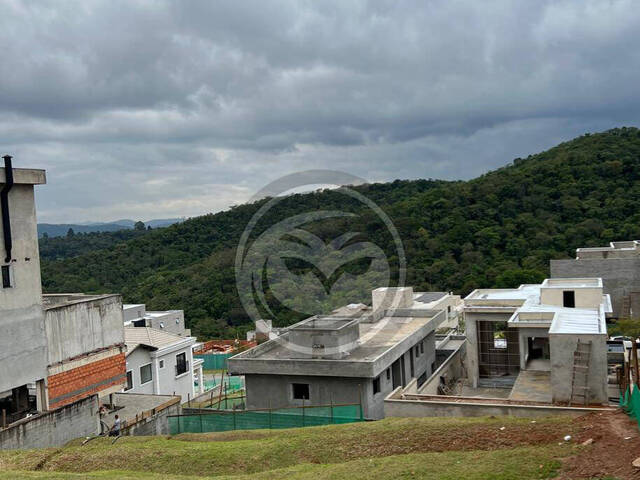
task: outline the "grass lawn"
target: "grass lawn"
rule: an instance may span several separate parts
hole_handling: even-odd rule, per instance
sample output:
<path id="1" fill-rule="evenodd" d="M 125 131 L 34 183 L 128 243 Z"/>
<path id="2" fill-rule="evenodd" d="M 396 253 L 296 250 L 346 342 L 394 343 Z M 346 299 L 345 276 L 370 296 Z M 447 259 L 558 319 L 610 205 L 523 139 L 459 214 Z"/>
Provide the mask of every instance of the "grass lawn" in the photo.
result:
<path id="1" fill-rule="evenodd" d="M 574 444 L 562 443 L 562 437 L 575 429 L 569 418 L 537 419 L 535 423 L 525 419 L 505 418 L 391 418 L 379 422 L 273 431 L 258 430 L 207 434 L 183 434 L 172 437 L 124 437 L 112 445 L 110 439 L 97 439 L 81 447 L 79 440 L 59 449 L 0 452 L 0 479 L 47 478 L 55 479 L 106 478 L 137 479 L 253 478 L 262 479 L 282 478 L 319 480 L 324 479 L 419 478 L 434 479 L 528 479 L 551 478 L 561 465 L 559 460 L 580 448 Z"/>

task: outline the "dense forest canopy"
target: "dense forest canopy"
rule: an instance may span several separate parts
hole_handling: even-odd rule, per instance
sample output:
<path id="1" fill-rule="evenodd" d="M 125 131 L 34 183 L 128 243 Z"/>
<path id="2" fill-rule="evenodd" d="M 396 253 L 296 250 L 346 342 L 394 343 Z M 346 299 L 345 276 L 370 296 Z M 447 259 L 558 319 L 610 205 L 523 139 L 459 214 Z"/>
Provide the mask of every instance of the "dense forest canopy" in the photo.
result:
<path id="1" fill-rule="evenodd" d="M 464 295 L 477 287 L 514 287 L 521 283 L 538 281 L 548 275 L 548 259 L 571 257 L 577 247 L 597 246 L 613 240 L 640 238 L 640 131 L 635 128 L 620 128 L 597 134 L 588 134 L 526 158 L 472 180 L 451 182 L 433 180 L 399 181 L 355 187 L 358 191 L 378 204 L 392 220 L 404 244 L 407 263 L 407 284 L 422 290 L 450 290 Z M 196 334 L 205 337 L 236 335 L 251 327 L 236 290 L 234 263 L 239 237 L 253 215 L 266 201 L 237 206 L 224 212 L 202 216 L 165 228 L 138 232 L 94 234 L 47 240 L 41 246 L 44 291 L 121 292 L 127 302 L 145 302 L 150 309 L 184 308 L 187 321 Z M 337 191 L 327 190 L 289 196 L 264 218 L 264 227 L 310 209 L 338 210 L 356 213 L 348 225 L 384 250 L 393 262 L 394 246 L 375 215 Z M 329 219 L 310 227 L 314 234 L 328 241 L 334 231 L 341 231 L 343 219 Z M 285 324 L 301 318 L 296 312 L 278 307 L 276 323 Z M 366 300 L 354 285 L 353 301 Z"/>

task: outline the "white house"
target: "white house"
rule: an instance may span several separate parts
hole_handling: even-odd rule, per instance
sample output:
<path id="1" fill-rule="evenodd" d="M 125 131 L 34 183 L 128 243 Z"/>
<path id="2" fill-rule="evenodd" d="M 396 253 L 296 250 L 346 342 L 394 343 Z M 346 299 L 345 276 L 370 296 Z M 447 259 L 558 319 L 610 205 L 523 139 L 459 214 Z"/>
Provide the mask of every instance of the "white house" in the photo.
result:
<path id="1" fill-rule="evenodd" d="M 196 341 L 195 337 L 186 337 L 147 327 L 125 327 L 125 343 L 127 347 L 126 362 L 126 370 L 127 384 L 124 390 L 130 393 L 137 393 L 167 395 L 180 395 L 184 403 L 198 393 L 202 393 L 203 379 L 202 365 L 204 360 L 199 359 L 193 360 L 192 348 Z M 199 392 L 194 391 L 194 373 L 198 380 Z"/>

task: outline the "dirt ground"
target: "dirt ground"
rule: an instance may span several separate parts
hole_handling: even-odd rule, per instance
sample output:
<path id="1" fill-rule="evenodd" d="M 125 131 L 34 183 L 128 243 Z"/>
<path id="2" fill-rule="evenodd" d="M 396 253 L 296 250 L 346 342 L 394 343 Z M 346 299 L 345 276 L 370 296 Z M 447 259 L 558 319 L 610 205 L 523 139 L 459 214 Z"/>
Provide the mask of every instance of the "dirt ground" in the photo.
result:
<path id="1" fill-rule="evenodd" d="M 615 412 L 596 413 L 577 418 L 574 423 L 577 428 L 575 443 L 581 443 L 593 438 L 593 442 L 589 447 L 581 449 L 576 455 L 563 460 L 563 469 L 559 478 L 563 480 L 612 478 L 625 479 L 640 479 L 640 468 L 632 467 L 632 462 L 640 456 L 640 433 L 637 423 L 620 410 Z"/>

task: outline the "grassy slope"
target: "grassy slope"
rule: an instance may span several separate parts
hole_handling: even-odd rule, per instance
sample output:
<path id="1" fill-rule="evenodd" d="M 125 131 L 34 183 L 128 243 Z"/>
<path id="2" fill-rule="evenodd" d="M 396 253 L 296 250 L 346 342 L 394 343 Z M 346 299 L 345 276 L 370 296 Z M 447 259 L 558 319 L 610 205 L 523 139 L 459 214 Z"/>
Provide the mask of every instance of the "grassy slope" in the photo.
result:
<path id="1" fill-rule="evenodd" d="M 559 458 L 567 455 L 573 447 L 556 443 L 566 434 L 576 429 L 568 418 L 539 420 L 534 424 L 527 420 L 510 418 L 454 419 L 421 418 L 417 419 L 389 419 L 372 423 L 275 431 L 232 432 L 223 434 L 183 435 L 175 437 L 137 437 L 123 438 L 114 445 L 107 439 L 98 439 L 82 447 L 78 441 L 60 449 L 14 452 L 0 452 L 0 479 L 19 478 L 139 478 L 143 479 L 178 478 L 249 478 L 349 479 L 382 478 L 485 479 L 548 478 L 560 467 Z"/>

